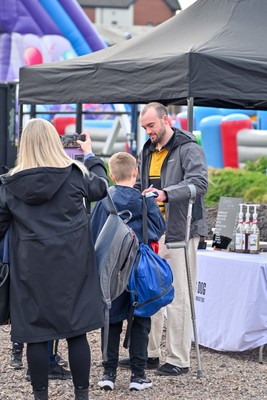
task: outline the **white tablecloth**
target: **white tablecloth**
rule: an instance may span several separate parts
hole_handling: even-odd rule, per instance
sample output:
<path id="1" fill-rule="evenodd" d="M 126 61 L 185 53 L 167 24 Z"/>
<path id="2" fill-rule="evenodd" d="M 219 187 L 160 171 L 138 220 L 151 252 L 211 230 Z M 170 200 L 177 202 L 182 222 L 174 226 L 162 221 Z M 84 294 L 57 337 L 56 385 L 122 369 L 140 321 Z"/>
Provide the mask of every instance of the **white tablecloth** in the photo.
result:
<path id="1" fill-rule="evenodd" d="M 260 346 L 267 343 L 267 259 L 261 254 L 254 255 L 233 253 L 208 249 L 209 250 L 198 250 L 198 268 L 195 299 L 196 321 L 199 344 L 220 351 L 242 351 Z"/>

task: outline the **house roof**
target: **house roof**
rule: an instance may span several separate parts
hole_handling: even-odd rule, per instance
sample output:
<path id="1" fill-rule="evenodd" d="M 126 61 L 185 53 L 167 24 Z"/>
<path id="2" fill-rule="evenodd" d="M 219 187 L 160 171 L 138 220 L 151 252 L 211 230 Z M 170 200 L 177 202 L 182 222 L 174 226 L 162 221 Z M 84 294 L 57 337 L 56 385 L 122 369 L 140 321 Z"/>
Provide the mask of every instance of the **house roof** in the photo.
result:
<path id="1" fill-rule="evenodd" d="M 97 7 L 104 8 L 102 7 L 111 8 L 127 8 L 135 2 L 137 0 L 78 0 L 78 1 L 81 6 L 93 7 Z M 172 11 L 181 10 L 181 8 L 178 1 L 176 0 L 164 0 L 165 2 L 169 7 Z"/>
<path id="2" fill-rule="evenodd" d="M 103 8 L 103 7 L 110 8 L 127 8 L 135 2 L 135 0 L 78 0 L 79 4 L 82 6 L 92 7 Z"/>

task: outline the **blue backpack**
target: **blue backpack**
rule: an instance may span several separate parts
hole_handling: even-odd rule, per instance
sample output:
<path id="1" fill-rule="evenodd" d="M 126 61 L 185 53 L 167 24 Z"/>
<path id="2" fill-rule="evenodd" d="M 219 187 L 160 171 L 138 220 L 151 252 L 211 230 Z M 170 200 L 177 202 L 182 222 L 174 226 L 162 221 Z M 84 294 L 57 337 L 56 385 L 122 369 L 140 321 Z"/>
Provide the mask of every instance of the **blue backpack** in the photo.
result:
<path id="1" fill-rule="evenodd" d="M 167 261 L 154 252 L 149 245 L 142 243 L 139 246 L 139 250 L 129 279 L 128 286 L 131 296 L 133 311 L 133 315 L 141 317 L 149 317 L 156 313 L 161 308 L 171 303 L 174 297 L 173 276 L 171 268 Z"/>
<path id="2" fill-rule="evenodd" d="M 139 244 L 139 249 L 129 278 L 127 290 L 130 292 L 132 304 L 128 319 L 128 324 L 123 347 L 128 348 L 130 343 L 130 333 L 134 316 L 143 317 L 149 317 L 156 313 L 161 308 L 171 303 L 174 297 L 173 276 L 171 268 L 167 261 L 154 252 L 148 244 L 147 225 L 147 206 L 143 197 L 143 238 L 144 242 Z"/>

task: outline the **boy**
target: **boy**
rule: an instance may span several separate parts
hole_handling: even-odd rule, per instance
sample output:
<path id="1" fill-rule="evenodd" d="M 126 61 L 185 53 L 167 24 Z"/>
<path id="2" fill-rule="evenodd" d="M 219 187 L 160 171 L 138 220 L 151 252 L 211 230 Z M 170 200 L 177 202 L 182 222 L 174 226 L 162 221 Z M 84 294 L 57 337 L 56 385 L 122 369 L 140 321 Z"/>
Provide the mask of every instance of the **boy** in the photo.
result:
<path id="1" fill-rule="evenodd" d="M 142 233 L 142 197 L 141 193 L 133 188 L 136 180 L 137 172 L 136 160 L 131 154 L 124 152 L 115 153 L 110 159 L 109 164 L 110 178 L 115 182 L 115 186 L 111 187 L 110 194 L 118 212 L 127 209 L 132 213 L 132 218 L 128 224 L 134 231 L 139 241 L 143 242 Z M 120 336 L 122 330 L 123 320 L 127 319 L 131 305 L 129 292 L 126 291 L 112 303 L 112 307 L 110 311 L 108 346 L 107 352 L 108 360 L 103 362 L 104 370 L 104 374 L 98 385 L 101 389 L 108 390 L 113 390 L 115 382 L 118 363 Z M 145 372 L 147 357 L 148 336 L 150 331 L 151 322 L 150 318 L 134 317 L 130 338 L 130 348 L 129 346 L 131 377 L 129 390 L 142 390 L 152 386 L 151 380 L 146 377 Z M 164 232 L 166 227 L 164 219 L 160 210 L 153 197 L 146 198 L 148 213 L 148 235 L 149 243 L 153 242 L 157 242 Z M 92 232 L 95 241 L 109 215 L 109 209 L 106 198 L 96 203 L 92 213 Z"/>

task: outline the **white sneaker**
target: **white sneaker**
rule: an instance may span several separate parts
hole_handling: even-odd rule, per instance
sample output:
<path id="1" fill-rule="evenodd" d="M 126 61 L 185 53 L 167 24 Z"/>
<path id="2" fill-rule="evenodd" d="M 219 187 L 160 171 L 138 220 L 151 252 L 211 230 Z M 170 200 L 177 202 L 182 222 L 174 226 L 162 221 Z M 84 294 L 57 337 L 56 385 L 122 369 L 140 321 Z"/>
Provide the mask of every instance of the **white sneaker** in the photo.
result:
<path id="1" fill-rule="evenodd" d="M 102 389 L 107 391 L 112 390 L 114 389 L 116 376 L 112 373 L 108 373 L 110 374 L 105 374 L 98 383 L 98 386 Z"/>
<path id="2" fill-rule="evenodd" d="M 152 383 L 151 380 L 145 377 L 137 377 L 133 375 L 131 376 L 131 380 L 129 388 L 132 392 L 132 390 L 136 390 L 138 391 L 146 389 L 152 387 Z"/>

